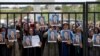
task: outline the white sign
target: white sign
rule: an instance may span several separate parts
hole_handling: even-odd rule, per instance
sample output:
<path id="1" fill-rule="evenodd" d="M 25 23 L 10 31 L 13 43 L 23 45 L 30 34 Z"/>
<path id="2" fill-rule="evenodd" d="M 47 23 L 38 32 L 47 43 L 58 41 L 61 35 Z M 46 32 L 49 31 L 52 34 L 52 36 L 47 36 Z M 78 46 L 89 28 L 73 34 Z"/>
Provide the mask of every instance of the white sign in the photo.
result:
<path id="1" fill-rule="evenodd" d="M 39 45 L 40 42 L 40 39 L 38 35 L 34 35 L 36 36 L 32 36 L 32 47 L 40 47 L 40 43 Z"/>

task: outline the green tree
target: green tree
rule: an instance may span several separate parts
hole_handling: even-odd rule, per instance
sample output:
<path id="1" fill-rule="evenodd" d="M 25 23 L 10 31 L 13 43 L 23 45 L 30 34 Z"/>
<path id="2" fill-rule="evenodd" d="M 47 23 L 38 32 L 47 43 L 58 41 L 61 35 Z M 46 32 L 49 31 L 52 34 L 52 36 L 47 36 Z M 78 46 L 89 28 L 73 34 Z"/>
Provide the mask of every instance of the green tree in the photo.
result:
<path id="1" fill-rule="evenodd" d="M 100 4 L 97 4 L 97 9 L 96 7 L 98 13 L 99 11 L 100 13 Z M 100 22 L 100 14 L 97 15 L 97 20 L 99 20 Z M 100 0 L 96 0 L 99 2 L 100 2 Z"/>
<path id="2" fill-rule="evenodd" d="M 70 8 L 69 6 L 63 5 L 62 6 L 62 12 L 69 12 Z"/>

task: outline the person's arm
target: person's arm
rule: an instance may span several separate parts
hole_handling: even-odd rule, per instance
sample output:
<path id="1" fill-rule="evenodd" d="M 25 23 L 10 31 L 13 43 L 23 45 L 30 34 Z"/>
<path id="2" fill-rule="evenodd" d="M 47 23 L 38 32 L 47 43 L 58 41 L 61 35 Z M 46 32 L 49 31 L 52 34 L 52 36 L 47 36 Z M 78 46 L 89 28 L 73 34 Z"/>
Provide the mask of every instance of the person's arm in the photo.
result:
<path id="1" fill-rule="evenodd" d="M 61 41 L 61 36 L 58 32 L 58 38 L 57 36 L 58 41 L 62 42 Z"/>
<path id="2" fill-rule="evenodd" d="M 62 41 L 61 36 L 62 31 L 58 32 L 58 35 L 57 40 L 61 42 Z"/>
<path id="3" fill-rule="evenodd" d="M 80 44 L 80 48 L 84 47 L 83 46 L 83 33 L 81 33 L 81 39 L 79 40 L 81 40 Z"/>
<path id="4" fill-rule="evenodd" d="M 45 31 L 43 35 L 46 39 L 48 36 L 48 34 L 50 30 L 46 30 L 46 33 Z"/>
<path id="5" fill-rule="evenodd" d="M 73 33 L 72 31 L 68 31 L 70 32 L 69 36 L 70 34 L 70 38 L 67 42 L 67 44 L 71 44 L 72 43 Z"/>

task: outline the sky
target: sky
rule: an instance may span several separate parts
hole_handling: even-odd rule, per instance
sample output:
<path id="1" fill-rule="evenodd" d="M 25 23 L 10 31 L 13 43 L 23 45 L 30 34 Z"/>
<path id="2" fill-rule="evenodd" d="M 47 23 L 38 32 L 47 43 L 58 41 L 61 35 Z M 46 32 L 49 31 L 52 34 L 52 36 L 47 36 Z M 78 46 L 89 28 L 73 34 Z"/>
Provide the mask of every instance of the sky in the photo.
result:
<path id="1" fill-rule="evenodd" d="M 79 2 L 92 1 L 97 1 L 95 0 L 54 0 L 57 2 Z M 34 0 L 0 0 L 0 2 L 32 2 Z"/>

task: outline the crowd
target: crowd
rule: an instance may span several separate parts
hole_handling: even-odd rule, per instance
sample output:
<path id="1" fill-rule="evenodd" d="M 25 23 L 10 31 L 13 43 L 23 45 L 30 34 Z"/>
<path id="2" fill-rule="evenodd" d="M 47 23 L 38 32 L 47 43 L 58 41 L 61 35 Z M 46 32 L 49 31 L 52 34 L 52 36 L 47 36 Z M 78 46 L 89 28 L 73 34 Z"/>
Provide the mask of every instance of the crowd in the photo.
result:
<path id="1" fill-rule="evenodd" d="M 0 51 L 0 56 L 83 56 L 83 41 L 86 41 L 82 39 L 86 37 L 83 37 L 83 30 L 81 26 L 83 25 L 79 24 L 74 24 L 70 25 L 69 23 L 65 22 L 64 22 L 62 26 L 52 26 L 46 27 L 47 25 L 45 27 L 41 27 L 39 23 L 37 22 L 31 23 L 30 21 L 29 23 L 25 22 L 16 21 L 15 27 L 16 29 L 16 35 L 17 41 L 10 42 L 8 38 L 8 35 L 6 35 L 10 32 L 8 32 L 8 28 L 4 27 L 1 27 L 0 30 L 0 38 L 3 37 L 1 35 L 4 31 L 5 33 L 5 38 L 4 40 L 5 44 L 0 44 Z M 93 35 L 96 34 L 100 34 L 100 25 L 97 26 L 96 24 L 95 28 L 92 23 L 89 23 L 88 28 L 89 31 L 87 31 L 88 33 L 88 43 L 86 43 L 88 46 L 88 56 L 100 56 L 100 46 L 93 46 Z M 40 39 L 40 43 L 39 41 L 40 46 L 38 47 L 24 48 L 23 45 L 23 36 L 29 36 L 27 35 L 33 36 L 38 35 Z M 56 30 L 57 34 L 57 38 L 56 42 L 52 43 L 48 43 L 48 32 L 50 31 L 54 31 L 52 30 Z M 72 40 L 74 36 L 74 34 L 80 34 L 81 37 L 79 41 L 77 40 L 79 42 L 78 44 L 80 45 L 74 45 Z M 61 34 L 62 30 L 63 31 L 66 30 L 70 33 L 65 33 L 67 34 L 71 37 L 67 39 L 62 42 L 62 38 L 63 36 Z M 1 43 L 2 40 L 0 39 L 0 43 Z M 63 35 L 66 36 L 68 35 Z"/>

